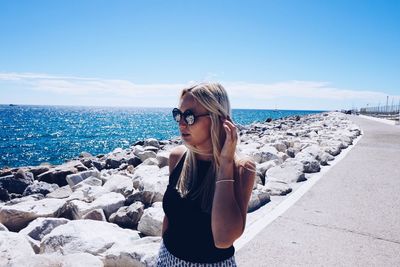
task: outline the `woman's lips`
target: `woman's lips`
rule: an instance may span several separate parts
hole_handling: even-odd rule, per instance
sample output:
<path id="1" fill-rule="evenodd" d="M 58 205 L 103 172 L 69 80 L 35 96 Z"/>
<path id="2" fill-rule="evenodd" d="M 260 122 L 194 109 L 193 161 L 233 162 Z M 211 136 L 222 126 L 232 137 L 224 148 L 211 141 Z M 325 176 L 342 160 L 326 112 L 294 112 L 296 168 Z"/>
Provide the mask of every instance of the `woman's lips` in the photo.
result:
<path id="1" fill-rule="evenodd" d="M 182 137 L 186 137 L 190 136 L 190 134 L 182 133 L 181 132 Z"/>

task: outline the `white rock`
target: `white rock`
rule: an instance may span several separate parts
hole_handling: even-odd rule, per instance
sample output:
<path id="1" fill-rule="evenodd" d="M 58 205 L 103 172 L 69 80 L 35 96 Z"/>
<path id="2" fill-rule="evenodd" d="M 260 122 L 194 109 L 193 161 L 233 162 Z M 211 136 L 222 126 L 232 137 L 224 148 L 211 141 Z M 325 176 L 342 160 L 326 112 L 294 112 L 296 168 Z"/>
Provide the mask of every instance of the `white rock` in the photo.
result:
<path id="1" fill-rule="evenodd" d="M 144 162 L 146 159 L 151 158 L 156 158 L 156 153 L 152 151 L 142 151 L 144 152 L 139 152 L 137 156 L 139 157 L 142 162 Z"/>
<path id="2" fill-rule="evenodd" d="M 252 193 L 248 206 L 248 212 L 251 212 L 259 208 L 264 205 L 270 201 L 270 196 L 266 189 L 262 186 L 258 186 L 257 189 L 253 190 Z"/>
<path id="3" fill-rule="evenodd" d="M 108 178 L 106 183 L 103 186 L 104 189 L 110 192 L 113 192 L 120 193 L 125 196 L 127 196 L 132 193 L 134 189 L 133 186 L 133 182 L 131 178 L 124 175 L 115 174 Z"/>
<path id="4" fill-rule="evenodd" d="M 7 227 L 0 223 L 0 231 L 8 231 Z"/>
<path id="5" fill-rule="evenodd" d="M 104 260 L 105 266 L 156 266 L 157 264 L 158 253 L 160 247 L 161 237 L 145 237 L 135 241 L 135 245 L 128 247 L 114 246 L 108 250 Z"/>
<path id="6" fill-rule="evenodd" d="M 19 233 L 21 233 L 31 237 L 32 238 L 36 240 L 41 240 L 43 236 L 44 236 L 49 233 L 55 228 L 60 225 L 68 223 L 69 220 L 68 220 L 64 218 L 38 218 L 29 223 L 29 224 L 26 228 L 22 229 Z"/>
<path id="7" fill-rule="evenodd" d="M 102 221 L 107 222 L 107 220 L 103 210 L 101 209 L 95 209 L 90 211 L 84 215 L 83 215 L 82 219 L 86 219 Z"/>
<path id="8" fill-rule="evenodd" d="M 54 217 L 59 209 L 64 205 L 65 201 L 58 199 L 42 199 L 42 200 L 22 202 L 14 205 L 8 206 L 4 206 L 0 207 L 0 223 L 4 224 L 10 231 L 18 231 L 27 226 L 30 222 L 39 217 Z"/>
<path id="9" fill-rule="evenodd" d="M 277 154 L 278 154 L 278 152 L 276 148 L 268 145 L 266 145 L 262 147 L 256 152 L 252 155 L 254 159 L 257 163 L 261 163 L 272 160 L 277 159 L 279 160 L 280 159 Z"/>
<path id="10" fill-rule="evenodd" d="M 107 219 L 112 213 L 117 212 L 117 210 L 124 205 L 125 199 L 123 195 L 119 193 L 111 192 L 102 195 L 90 203 L 78 200 L 73 200 L 67 203 L 63 208 L 63 210 L 67 211 L 66 213 L 71 215 L 73 219 L 82 219 L 84 215 L 93 210 L 98 209 L 102 209 Z"/>
<path id="11" fill-rule="evenodd" d="M 0 231 L 0 260 L 1 266 L 12 266 L 11 264 L 14 259 L 25 258 L 30 256 L 35 255 L 35 253 L 25 236 L 21 234 L 12 232 Z"/>
<path id="12" fill-rule="evenodd" d="M 266 173 L 266 182 L 271 181 L 279 181 L 287 183 L 293 183 L 303 181 L 307 180 L 306 179 L 303 172 L 302 172 L 295 166 L 291 165 L 287 165 L 284 167 L 280 166 L 276 166 L 269 169 Z"/>
<path id="13" fill-rule="evenodd" d="M 42 239 L 41 246 L 41 253 L 51 253 L 68 254 L 86 252 L 98 257 L 103 260 L 109 252 L 107 251 L 115 246 L 122 247 L 135 247 L 135 241 L 139 239 L 139 232 L 133 230 L 123 229 L 114 224 L 92 220 L 75 220 L 56 228 Z"/>
<path id="14" fill-rule="evenodd" d="M 118 209 L 118 211 L 110 215 L 109 222 L 117 224 L 123 228 L 127 228 L 134 229 L 137 225 L 140 219 L 143 214 L 144 208 L 144 204 L 138 201 L 136 202 L 135 202 L 129 206 L 124 206 Z"/>
<path id="15" fill-rule="evenodd" d="M 103 267 L 104 265 L 102 261 L 99 258 L 88 253 L 75 253 L 73 254 L 66 255 L 46 254 L 42 254 L 25 257 L 11 260 L 11 266 L 46 267 L 62 266 L 63 267 Z"/>
<path id="16" fill-rule="evenodd" d="M 298 152 L 300 153 L 296 154 L 295 159 L 303 164 L 303 171 L 306 173 L 312 173 L 319 172 L 320 170 L 320 165 L 318 161 L 313 155 L 302 152 Z"/>
<path id="17" fill-rule="evenodd" d="M 169 158 L 170 152 L 164 151 L 162 151 L 157 154 L 156 158 L 159 164 L 157 165 L 161 168 L 162 168 L 169 165 Z"/>
<path id="18" fill-rule="evenodd" d="M 153 146 L 159 148 L 160 146 L 160 145 L 157 139 L 153 138 L 149 138 L 145 140 L 144 141 L 144 146 L 143 144 L 144 148 L 146 146 Z"/>
<path id="19" fill-rule="evenodd" d="M 155 158 L 147 158 L 147 159 L 143 161 L 142 165 L 154 165 L 159 166 L 159 163 L 157 159 Z"/>
<path id="20" fill-rule="evenodd" d="M 97 198 L 107 193 L 109 193 L 106 189 L 101 186 L 92 186 L 87 184 L 83 184 L 77 188 L 76 189 L 66 200 L 68 201 L 78 199 L 76 200 L 81 200 L 87 202 L 91 202 L 95 200 Z"/>
<path id="21" fill-rule="evenodd" d="M 139 165 L 136 170 L 133 176 L 134 182 L 134 187 L 142 191 L 151 191 L 155 193 L 155 197 L 154 197 L 153 201 L 162 201 L 163 195 L 165 192 L 168 184 L 169 178 L 169 173 L 168 166 L 164 167 L 160 169 L 156 166 L 145 166 Z"/>
<path id="22" fill-rule="evenodd" d="M 162 225 L 164 217 L 164 213 L 162 207 L 154 208 L 156 207 L 152 207 L 145 209 L 143 214 L 139 222 L 138 227 L 137 229 L 142 233 L 148 236 L 161 236 L 162 230 Z"/>
<path id="23" fill-rule="evenodd" d="M 71 188 L 73 192 L 81 188 L 88 186 L 102 186 L 102 180 L 98 178 L 94 177 L 89 177 L 84 180 L 78 183 Z"/>
<path id="24" fill-rule="evenodd" d="M 71 188 L 75 185 L 84 180 L 90 177 L 93 177 L 100 178 L 100 172 L 96 169 L 94 170 L 89 170 L 74 174 L 67 175 L 66 178 L 66 179 L 68 183 Z"/>
<path id="25" fill-rule="evenodd" d="M 60 199 L 67 198 L 72 194 L 72 191 L 69 185 L 68 185 L 61 187 L 46 195 L 46 198 L 56 198 Z"/>
<path id="26" fill-rule="evenodd" d="M 275 166 L 276 166 L 276 162 L 272 160 L 271 161 L 267 161 L 259 164 L 256 164 L 256 167 L 258 171 L 260 171 L 263 176 L 265 176 L 266 171 L 271 168 Z"/>
<path id="27" fill-rule="evenodd" d="M 291 192 L 292 190 L 290 186 L 286 183 L 281 181 L 267 181 L 265 185 L 265 189 L 271 196 L 282 195 L 280 196 L 285 195 Z"/>

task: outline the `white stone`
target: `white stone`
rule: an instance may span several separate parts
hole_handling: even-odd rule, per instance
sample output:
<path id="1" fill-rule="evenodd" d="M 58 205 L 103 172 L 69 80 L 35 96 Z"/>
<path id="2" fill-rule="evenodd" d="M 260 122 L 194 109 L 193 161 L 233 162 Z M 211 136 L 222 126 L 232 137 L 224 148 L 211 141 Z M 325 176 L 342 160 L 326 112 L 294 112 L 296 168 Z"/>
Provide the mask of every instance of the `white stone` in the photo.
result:
<path id="1" fill-rule="evenodd" d="M 75 220 L 56 228 L 42 239 L 41 246 L 41 253 L 53 253 L 66 254 L 79 253 L 83 251 L 98 257 L 103 260 L 109 252 L 107 251 L 115 246 L 122 247 L 135 247 L 135 241 L 139 239 L 139 232 L 134 230 L 122 229 L 115 224 L 92 220 Z"/>
<path id="2" fill-rule="evenodd" d="M 304 173 L 299 170 L 296 166 L 291 165 L 287 165 L 284 167 L 280 166 L 276 166 L 269 169 L 266 173 L 266 182 L 271 181 L 281 181 L 287 183 L 293 183 L 298 182 L 306 180 L 305 179 Z"/>
<path id="3" fill-rule="evenodd" d="M 58 199 L 42 199 L 42 200 L 22 202 L 14 205 L 0 207 L 0 223 L 4 224 L 10 231 L 18 231 L 27 226 L 30 222 L 39 217 L 54 217 L 59 209 L 64 205 L 65 201 Z"/>
<path id="4" fill-rule="evenodd" d="M 78 200 L 73 200 L 66 204 L 66 207 L 63 208 L 72 212 L 73 219 L 82 219 L 84 215 L 93 210 L 98 209 L 102 209 L 107 219 L 112 213 L 117 211 L 121 207 L 124 205 L 125 199 L 123 195 L 119 193 L 111 192 L 110 193 L 104 194 L 90 203 Z"/>
<path id="5" fill-rule="evenodd" d="M 36 254 L 33 249 L 24 235 L 17 233 L 2 231 L 0 231 L 0 260 L 1 266 L 12 266 L 11 264 L 14 259 L 25 258 L 31 256 Z"/>
<path id="6" fill-rule="evenodd" d="M 292 190 L 290 186 L 286 183 L 281 181 L 267 181 L 264 187 L 265 187 L 266 191 L 272 196 L 281 195 L 285 195 L 291 192 Z"/>
<path id="7" fill-rule="evenodd" d="M 142 151 L 144 152 L 139 152 L 137 156 L 139 157 L 142 162 L 144 162 L 146 159 L 151 158 L 156 158 L 156 153 L 152 151 Z"/>
<path id="8" fill-rule="evenodd" d="M 114 246 L 108 250 L 104 260 L 105 266 L 157 266 L 157 259 L 161 241 L 161 237 L 145 237 L 135 241 L 135 245 L 128 247 Z"/>
<path id="9" fill-rule="evenodd" d="M 170 152 L 164 151 L 162 151 L 157 154 L 156 158 L 159 164 L 157 165 L 161 168 L 162 168 L 169 165 L 169 158 Z"/>
<path id="10" fill-rule="evenodd" d="M 134 189 L 133 186 L 133 182 L 131 178 L 124 175 L 116 174 L 108 178 L 106 183 L 103 186 L 104 189 L 110 192 L 113 192 L 120 193 L 125 196 L 127 196 L 132 193 Z"/>
<path id="11" fill-rule="evenodd" d="M 41 217 L 36 219 L 29 223 L 30 224 L 19 232 L 26 235 L 36 240 L 41 240 L 45 235 L 49 233 L 55 228 L 60 225 L 68 223 L 69 220 L 68 220 L 64 218 L 45 218 Z"/>
<path id="12" fill-rule="evenodd" d="M 15 266 L 44 267 L 53 267 L 57 266 L 68 267 L 103 267 L 104 263 L 99 258 L 88 253 L 74 253 L 66 255 L 46 254 L 40 254 L 26 257 L 22 258 L 22 257 L 15 259 L 11 260 L 10 266 Z"/>
<path id="13" fill-rule="evenodd" d="M 162 230 L 162 225 L 164 217 L 164 213 L 162 207 L 154 208 L 156 207 L 152 207 L 145 209 L 143 214 L 139 222 L 138 227 L 137 229 L 142 233 L 148 236 L 161 236 Z"/>
<path id="14" fill-rule="evenodd" d="M 75 185 L 84 180 L 90 177 L 93 177 L 100 178 L 100 172 L 96 169 L 94 170 L 89 170 L 74 174 L 71 174 L 66 176 L 66 180 L 71 188 Z"/>

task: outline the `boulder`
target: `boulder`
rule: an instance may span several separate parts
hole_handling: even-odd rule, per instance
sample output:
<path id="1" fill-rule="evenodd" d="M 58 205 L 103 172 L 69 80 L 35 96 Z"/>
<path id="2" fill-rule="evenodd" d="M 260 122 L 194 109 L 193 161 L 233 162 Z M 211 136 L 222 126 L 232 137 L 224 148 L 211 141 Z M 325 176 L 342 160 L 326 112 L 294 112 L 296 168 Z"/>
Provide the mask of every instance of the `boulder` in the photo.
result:
<path id="1" fill-rule="evenodd" d="M 74 253 L 66 255 L 48 254 L 41 254 L 24 257 L 20 257 L 15 259 L 10 259 L 10 266 L 18 266 L 41 267 L 52 267 L 56 266 L 69 267 L 88 267 L 86 266 L 95 267 L 103 267 L 104 263 L 99 258 L 88 253 Z"/>
<path id="2" fill-rule="evenodd" d="M 93 202 L 89 203 L 79 200 L 72 200 L 66 203 L 62 208 L 60 212 L 64 218 L 72 219 L 76 220 L 77 219 L 82 219 L 84 215 L 93 210 L 98 209 L 102 209 L 107 219 L 112 214 L 118 210 L 118 209 L 124 205 L 125 199 L 123 195 L 114 192 L 110 192 L 102 195 L 95 199 Z"/>
<path id="3" fill-rule="evenodd" d="M 291 165 L 285 164 L 287 165 L 281 164 L 283 165 L 273 167 L 266 171 L 266 183 L 269 181 L 279 181 L 287 183 L 292 183 L 304 181 L 306 180 L 305 176 L 303 172 L 299 170 L 299 168 L 293 165 Z"/>
<path id="4" fill-rule="evenodd" d="M 137 201 L 138 201 L 142 202 L 145 206 L 145 208 L 146 208 L 150 206 L 155 202 L 157 201 L 161 201 L 159 195 L 156 193 L 152 191 L 139 191 L 137 190 L 134 192 L 126 198 L 125 205 L 126 206 L 128 206 L 132 204 Z"/>
<path id="5" fill-rule="evenodd" d="M 10 231 L 18 231 L 24 228 L 32 221 L 37 218 L 42 217 L 55 217 L 57 213 L 61 208 L 64 204 L 64 200 L 54 199 L 42 199 L 35 201 L 27 201 L 15 204 L 15 205 L 0 206 L 0 223 L 4 224 Z"/>
<path id="6" fill-rule="evenodd" d="M 0 231 L 8 231 L 7 227 L 6 227 L 2 224 L 0 222 Z"/>
<path id="7" fill-rule="evenodd" d="M 74 174 L 78 172 L 77 168 L 73 167 L 68 167 L 66 168 L 56 169 L 52 169 L 48 171 L 37 176 L 38 181 L 41 181 L 49 183 L 54 183 L 61 187 L 67 185 L 68 183 L 66 179 L 67 175 Z"/>
<path id="8" fill-rule="evenodd" d="M 66 200 L 72 200 L 76 199 L 81 200 L 87 202 L 91 202 L 95 200 L 97 198 L 104 194 L 108 193 L 110 193 L 101 186 L 94 186 L 83 183 L 77 185 L 73 192 Z"/>
<path id="9" fill-rule="evenodd" d="M 69 220 L 62 218 L 38 218 L 30 222 L 28 226 L 21 230 L 19 233 L 24 234 L 31 237 L 32 239 L 40 241 L 45 235 L 49 233 L 55 228 L 61 225 L 65 224 L 69 222 Z"/>
<path id="10" fill-rule="evenodd" d="M 139 221 L 143 214 L 144 208 L 144 204 L 138 201 L 132 204 L 128 207 L 125 206 L 118 209 L 118 211 L 112 214 L 109 219 L 110 222 L 117 224 L 121 227 L 126 228 L 134 229 L 136 228 Z"/>
<path id="11" fill-rule="evenodd" d="M 146 209 L 145 209 L 143 214 L 139 222 L 137 229 L 142 233 L 145 235 L 150 236 L 161 236 L 162 230 L 162 225 L 164 217 L 164 212 L 162 208 L 160 207 L 151 207 Z"/>
<path id="12" fill-rule="evenodd" d="M 90 187 L 90 186 L 97 187 L 101 187 L 103 182 L 102 181 L 101 179 L 94 177 L 89 177 L 84 180 L 78 183 L 71 187 L 72 191 L 74 192 L 83 188 Z"/>
<path id="13" fill-rule="evenodd" d="M 157 154 L 156 158 L 159 164 L 158 166 L 161 168 L 166 167 L 164 166 L 169 166 L 169 158 L 170 152 L 164 151 L 162 151 Z"/>
<path id="14" fill-rule="evenodd" d="M 19 266 L 17 265 L 11 265 L 12 261 L 17 259 L 29 257 L 35 255 L 35 253 L 28 241 L 22 234 L 4 231 L 0 231 L 0 260 L 1 266 Z M 30 265 L 25 265 L 28 266 Z"/>
<path id="15" fill-rule="evenodd" d="M 131 157 L 127 160 L 127 162 L 128 164 L 133 166 L 135 167 L 141 164 L 142 162 L 139 157 L 135 156 Z"/>
<path id="16" fill-rule="evenodd" d="M 54 191 L 47 194 L 46 197 L 47 198 L 55 198 L 60 199 L 67 198 L 72 194 L 72 190 L 69 185 L 65 185 L 65 186 L 59 188 L 54 190 Z"/>
<path id="17" fill-rule="evenodd" d="M 159 166 L 159 163 L 157 159 L 155 158 L 147 158 L 147 159 L 143 161 L 142 165 L 154 165 Z"/>
<path id="18" fill-rule="evenodd" d="M 10 200 L 10 196 L 7 190 L 3 188 L 2 187 L 0 184 L 0 202 L 3 201 L 8 201 Z"/>
<path id="19" fill-rule="evenodd" d="M 71 188 L 77 184 L 90 177 L 100 178 L 100 173 L 97 169 L 95 170 L 90 170 L 74 174 L 67 175 L 66 178 L 68 184 Z"/>
<path id="20" fill-rule="evenodd" d="M 276 148 L 272 146 L 265 145 L 258 149 L 252 156 L 257 163 L 261 163 L 272 160 L 280 160 L 280 158 L 278 156 L 278 152 Z"/>
<path id="21" fill-rule="evenodd" d="M 146 146 L 142 148 L 146 151 L 152 151 L 156 153 L 158 152 L 159 148 L 152 146 Z"/>
<path id="22" fill-rule="evenodd" d="M 157 139 L 153 138 L 149 138 L 145 140 L 144 139 L 143 147 L 150 146 L 152 146 L 158 148 L 160 147 L 160 145 Z"/>
<path id="23" fill-rule="evenodd" d="M 156 266 L 161 241 L 161 237 L 145 237 L 134 241 L 134 246 L 114 246 L 107 251 L 107 254 L 104 259 L 104 264 L 107 266 Z"/>
<path id="24" fill-rule="evenodd" d="M 90 211 L 84 215 L 83 215 L 82 219 L 85 219 L 101 221 L 107 222 L 107 220 L 103 210 L 101 209 L 95 209 Z"/>
<path id="25" fill-rule="evenodd" d="M 272 196 L 281 196 L 286 195 L 292 191 L 292 189 L 287 183 L 280 181 L 269 181 L 264 185 L 266 192 L 267 192 Z"/>
<path id="26" fill-rule="evenodd" d="M 35 179 L 37 176 L 50 170 L 51 169 L 47 166 L 37 166 L 36 167 L 32 167 L 28 170 L 34 175 Z"/>
<path id="27" fill-rule="evenodd" d="M 266 171 L 271 168 L 275 166 L 276 166 L 276 162 L 274 161 L 268 161 L 264 162 L 260 164 L 256 164 L 257 171 L 261 171 L 260 172 L 263 178 L 264 176 L 265 178 Z"/>
<path id="28" fill-rule="evenodd" d="M 262 187 L 256 187 L 258 188 L 252 191 L 252 192 L 248 206 L 248 212 L 251 212 L 256 210 L 270 201 L 270 196 L 266 190 L 261 186 Z"/>
<path id="29" fill-rule="evenodd" d="M 104 189 L 110 192 L 113 192 L 120 193 L 125 196 L 129 195 L 133 192 L 134 188 L 133 187 L 133 183 L 131 178 L 127 176 L 118 174 L 113 175 L 107 179 L 107 181 L 103 186 Z"/>
<path id="30" fill-rule="evenodd" d="M 312 173 L 319 172 L 320 170 L 320 165 L 318 161 L 313 155 L 303 152 L 299 152 L 301 153 L 296 154 L 295 159 L 303 164 L 303 171 L 306 173 Z"/>
<path id="31" fill-rule="evenodd" d="M 144 152 L 139 152 L 137 155 L 142 162 L 144 162 L 146 159 L 151 158 L 156 158 L 156 156 L 157 156 L 155 152 L 151 151 L 142 151 Z"/>
<path id="32" fill-rule="evenodd" d="M 34 180 L 33 178 L 33 174 L 31 173 L 25 173 L 21 170 L 19 170 L 15 175 L 11 175 L 0 177 L 0 187 L 4 189 L 9 193 L 22 194 L 27 187 L 32 184 Z"/>
<path id="33" fill-rule="evenodd" d="M 44 196 L 48 195 L 47 194 L 52 192 L 59 188 L 60 187 L 56 184 L 50 184 L 45 182 L 39 181 L 33 181 L 35 182 L 28 186 L 27 186 L 23 193 L 23 196 L 25 196 L 33 194 L 41 194 Z"/>
<path id="34" fill-rule="evenodd" d="M 108 158 L 107 158 L 105 162 L 105 168 L 108 169 L 114 169 L 119 168 L 122 163 L 126 162 L 126 159 L 120 156 L 113 156 Z"/>
<path id="35" fill-rule="evenodd" d="M 137 231 L 127 229 L 123 229 L 114 224 L 93 220 L 74 220 L 56 228 L 42 239 L 40 250 L 41 253 L 51 253 L 68 254 L 86 252 L 98 257 L 104 261 L 104 259 L 107 255 L 109 250 L 115 246 L 131 248 L 135 246 L 135 241 L 139 239 L 139 232 Z"/>

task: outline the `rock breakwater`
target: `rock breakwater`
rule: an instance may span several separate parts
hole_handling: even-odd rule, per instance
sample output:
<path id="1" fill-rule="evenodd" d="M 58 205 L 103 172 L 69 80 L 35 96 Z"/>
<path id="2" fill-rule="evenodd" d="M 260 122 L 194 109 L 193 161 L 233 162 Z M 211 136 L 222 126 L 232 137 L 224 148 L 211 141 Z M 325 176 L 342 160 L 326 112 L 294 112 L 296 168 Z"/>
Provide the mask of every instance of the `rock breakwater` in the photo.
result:
<path id="1" fill-rule="evenodd" d="M 88 153 L 83 153 L 77 158 L 58 166 L 48 165 L 32 166 L 17 168 L 5 168 L 0 171 L 0 263 L 9 266 L 27 265 L 32 266 L 56 265 L 69 266 L 155 266 L 160 241 L 162 222 L 164 215 L 161 202 L 168 183 L 168 165 L 169 151 L 181 143 L 180 137 L 172 140 L 164 140 L 148 139 L 137 143 L 126 149 L 118 148 L 108 154 L 92 156 Z M 310 174 L 320 171 L 321 166 L 328 165 L 342 150 L 352 144 L 353 140 L 361 134 L 359 127 L 353 124 L 341 113 L 330 112 L 299 117 L 292 117 L 244 126 L 238 125 L 240 138 L 238 152 L 252 157 L 257 164 L 257 175 L 248 209 L 249 213 L 270 202 L 270 196 L 290 194 L 293 184 L 306 181 Z"/>

